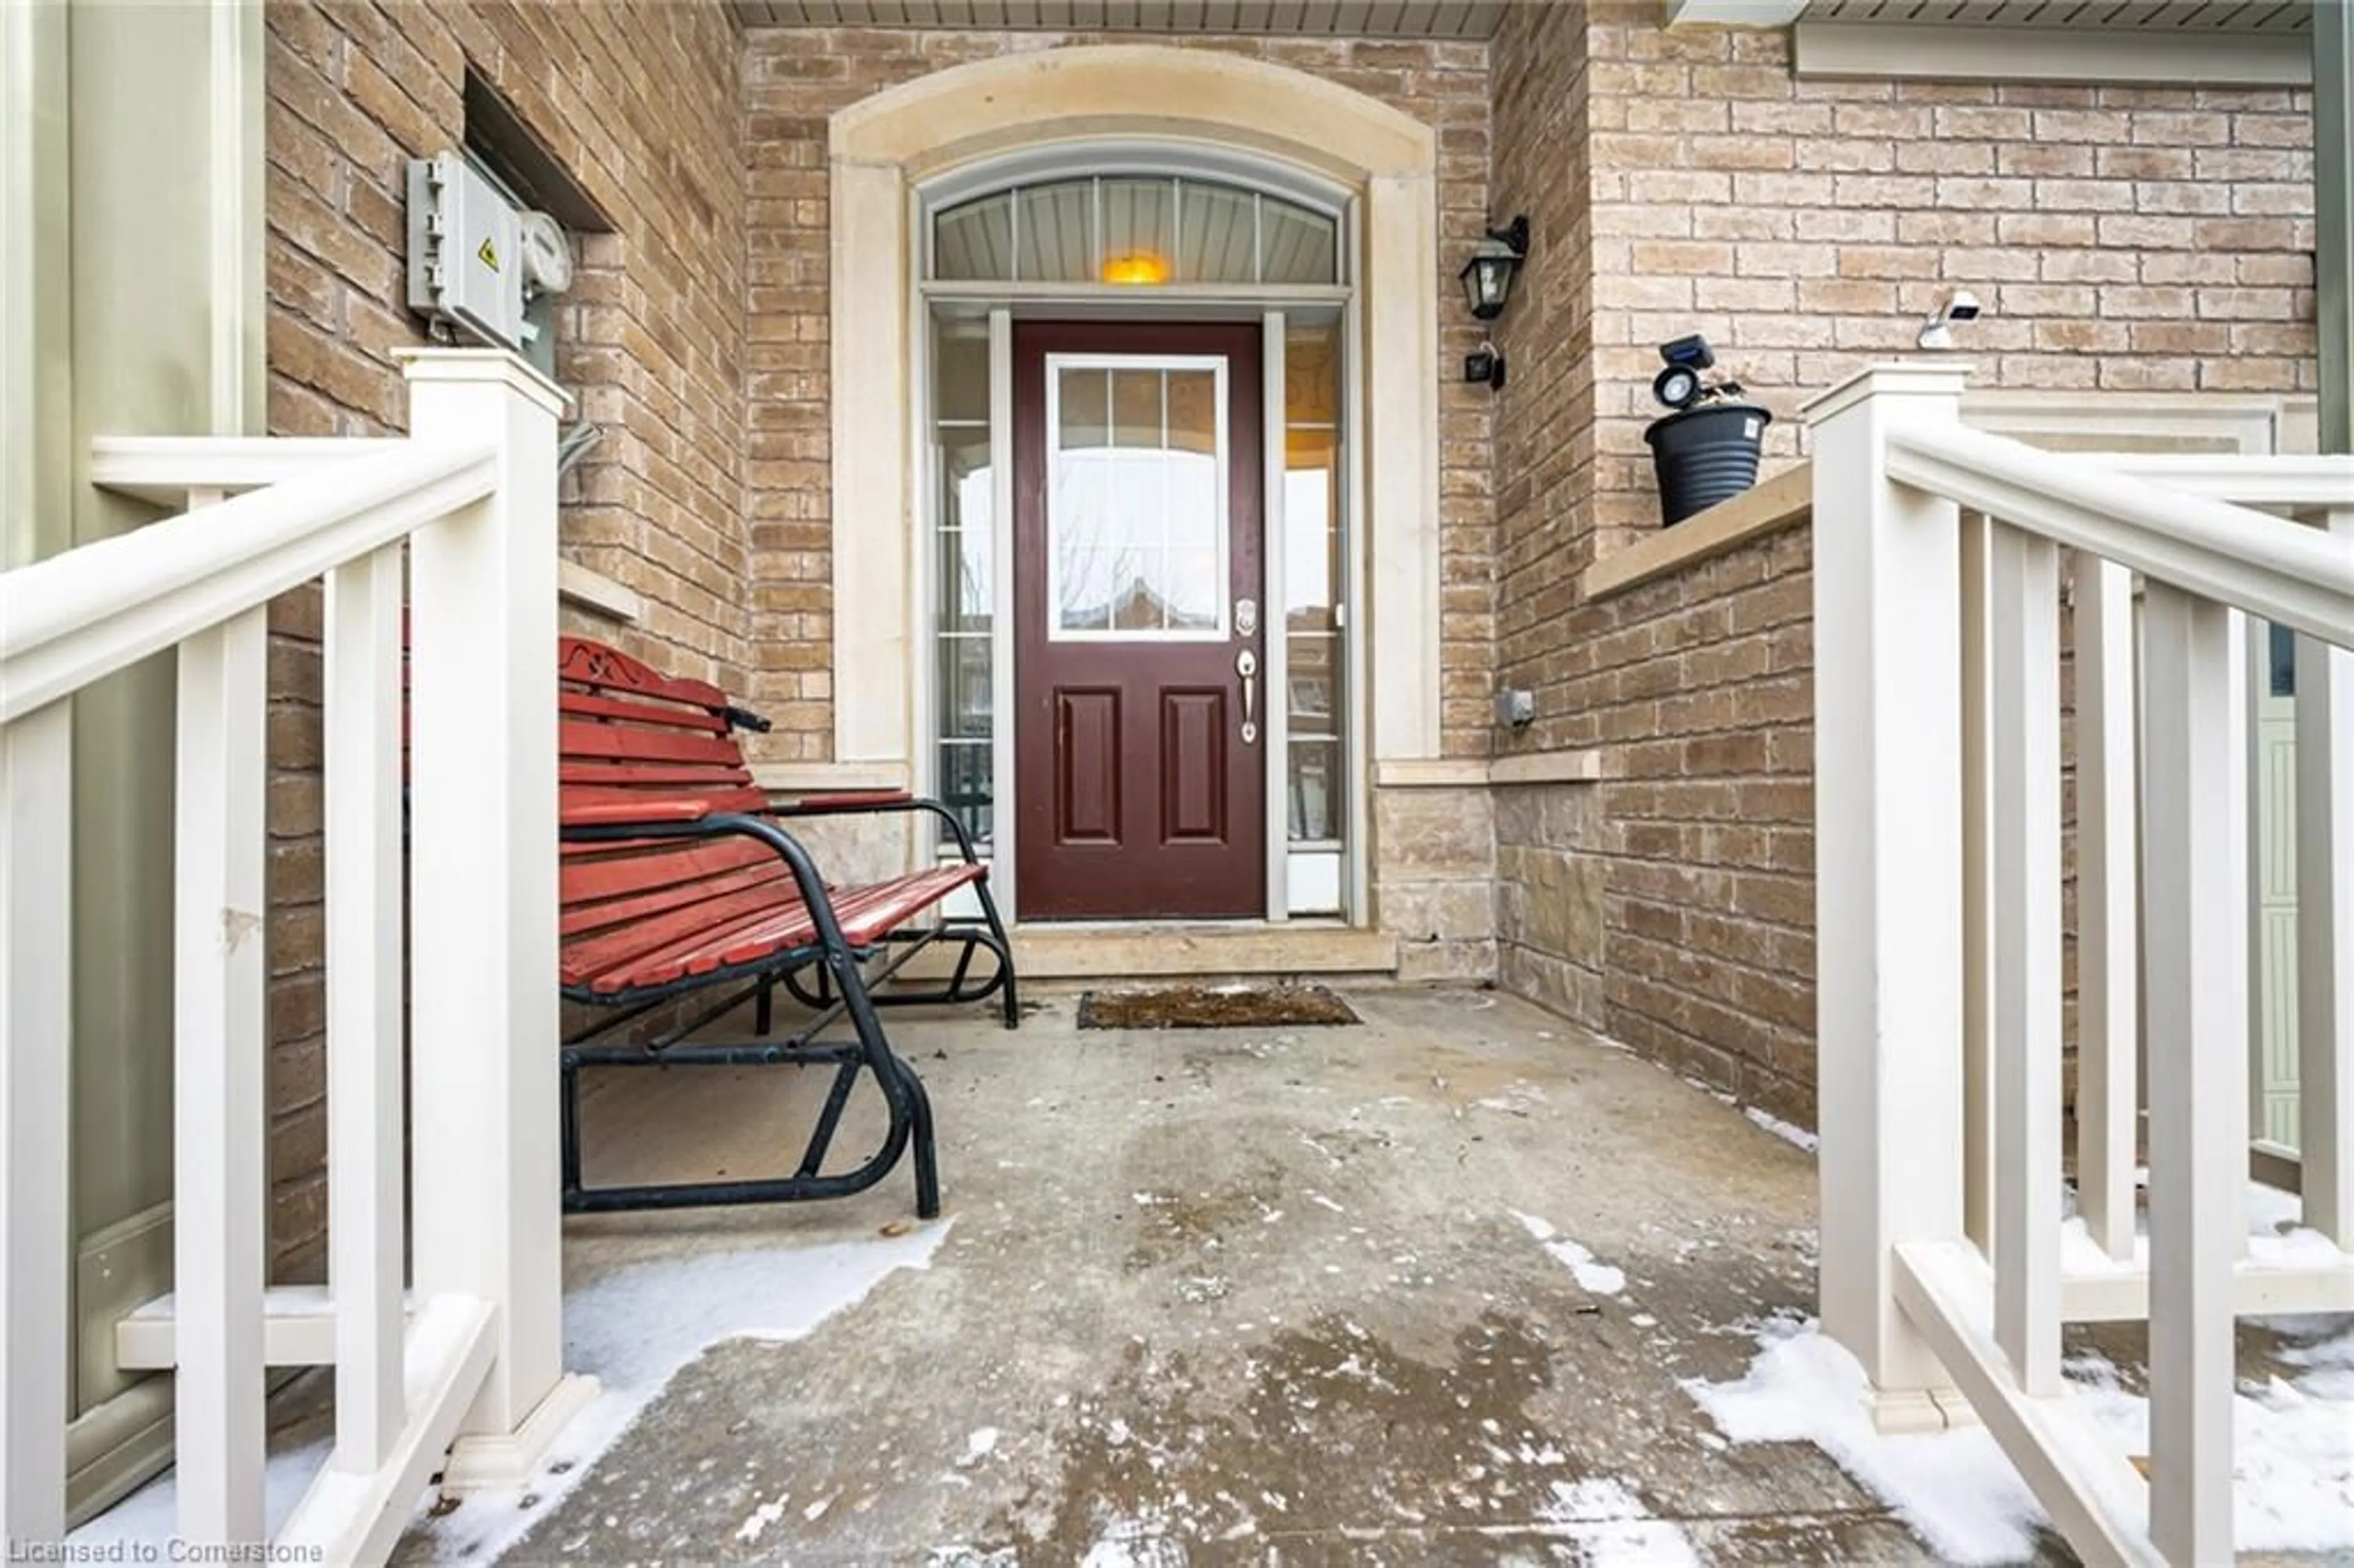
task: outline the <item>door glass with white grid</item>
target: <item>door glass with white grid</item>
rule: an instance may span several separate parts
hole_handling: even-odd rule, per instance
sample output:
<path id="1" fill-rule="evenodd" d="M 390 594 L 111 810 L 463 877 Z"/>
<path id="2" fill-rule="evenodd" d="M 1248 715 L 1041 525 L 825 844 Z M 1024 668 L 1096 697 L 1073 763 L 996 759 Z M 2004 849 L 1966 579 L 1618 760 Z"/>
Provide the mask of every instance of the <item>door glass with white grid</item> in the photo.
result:
<path id="1" fill-rule="evenodd" d="M 1211 356 L 1050 355 L 1047 368 L 1047 530 L 1051 641 L 1218 641 L 1229 635 L 1226 360 Z"/>

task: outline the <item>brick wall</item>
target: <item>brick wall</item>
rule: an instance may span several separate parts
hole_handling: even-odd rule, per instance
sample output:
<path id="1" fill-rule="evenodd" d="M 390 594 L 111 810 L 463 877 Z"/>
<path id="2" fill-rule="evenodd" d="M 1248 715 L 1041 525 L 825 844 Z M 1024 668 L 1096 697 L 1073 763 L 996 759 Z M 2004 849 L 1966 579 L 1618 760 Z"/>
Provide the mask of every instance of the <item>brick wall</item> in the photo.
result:
<path id="1" fill-rule="evenodd" d="M 1311 72 L 1369 94 L 1438 128 L 1441 140 L 1442 366 L 1457 365 L 1483 337 L 1460 305 L 1454 272 L 1483 231 L 1490 159 L 1488 48 L 1483 44 L 1201 37 L 1171 39 L 1119 35 L 755 28 L 748 34 L 743 83 L 749 126 L 749 266 L 748 503 L 753 549 L 752 701 L 780 720 L 765 753 L 778 759 L 826 759 L 831 747 L 831 563 L 827 116 L 861 98 L 930 72 L 1012 52 L 1081 44 L 1170 42 L 1236 52 Z M 1443 726 L 1448 756 L 1484 755 L 1492 629 L 1490 394 L 1450 378 L 1442 392 Z"/>
<path id="2" fill-rule="evenodd" d="M 1769 450 L 1785 458 L 1797 451 L 1797 406 L 1872 355 L 1913 352 L 1919 320 L 1956 286 L 1978 292 L 1989 313 L 1957 334 L 1957 347 L 1977 363 L 1973 386 L 2094 391 L 2314 390 L 2316 379 L 2309 92 L 1795 79 L 1784 32 L 1668 33 L 1620 5 L 1592 11 L 1589 73 L 1599 467 L 1596 525 L 1602 550 L 1657 526 L 1648 450 L 1642 442 L 1659 343 L 1691 330 L 1707 334 L 1723 366 L 1781 418 Z"/>
<path id="3" fill-rule="evenodd" d="M 558 375 L 606 437 L 567 482 L 561 530 L 566 554 L 636 588 L 648 607 L 637 628 L 606 634 L 674 668 L 739 686 L 744 660 L 746 542 L 742 527 L 744 199 L 735 29 L 719 5 L 302 3 L 270 5 L 267 63 L 270 431 L 278 435 L 376 435 L 403 426 L 406 397 L 390 351 L 422 339 L 405 304 L 405 164 L 461 142 L 466 68 L 487 79 L 596 200 L 614 226 L 582 247 L 578 282 L 558 323 Z M 324 1232 L 317 594 L 306 589 L 272 609 L 270 828 L 273 1243 L 281 1267 L 304 1268 Z"/>
<path id="4" fill-rule="evenodd" d="M 1534 865 L 1568 889 L 1599 886 L 1601 1027 L 1643 1052 L 1789 1117 L 1810 1118 L 1813 1083 L 1810 544 L 1803 528 L 1594 605 L 1576 601 L 1575 573 L 1658 524 L 1644 431 L 1659 342 L 1703 331 L 1727 370 L 1775 412 L 1769 464 L 1797 455 L 1797 406 L 1872 356 L 1912 352 L 1918 322 L 1947 288 L 1969 287 L 1989 312 L 1958 335 L 1981 387 L 2104 390 L 2310 390 L 2314 371 L 2309 96 L 2294 92 L 1796 80 L 1782 33 L 1664 33 L 1645 10 L 1514 7 L 1497 43 L 1497 209 L 1530 209 L 1537 228 L 1522 299 L 1501 324 L 1516 373 L 1497 410 L 1498 677 L 1537 691 L 1539 721 L 1500 750 L 1601 749 L 1604 773 L 1597 803 L 1584 842 L 1512 842 L 1500 860 L 1504 983 L 1542 996 L 1578 957 L 1524 917 Z M 1514 157 L 1532 138 L 1564 149 L 1543 161 Z M 1582 300 L 1590 289 L 1591 349 L 1575 335 Z"/>

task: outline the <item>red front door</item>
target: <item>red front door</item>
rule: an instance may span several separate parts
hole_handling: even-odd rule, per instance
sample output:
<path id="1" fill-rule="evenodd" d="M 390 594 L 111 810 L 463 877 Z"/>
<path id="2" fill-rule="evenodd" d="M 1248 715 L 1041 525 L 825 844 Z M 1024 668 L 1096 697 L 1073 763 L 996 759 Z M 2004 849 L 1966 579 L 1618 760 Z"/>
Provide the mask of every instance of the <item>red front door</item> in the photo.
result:
<path id="1" fill-rule="evenodd" d="M 1268 694 L 1263 673 L 1260 329 L 1255 325 L 1165 326 L 1024 323 L 1014 330 L 1017 893 L 1023 919 L 1257 916 L 1265 913 L 1264 724 Z"/>

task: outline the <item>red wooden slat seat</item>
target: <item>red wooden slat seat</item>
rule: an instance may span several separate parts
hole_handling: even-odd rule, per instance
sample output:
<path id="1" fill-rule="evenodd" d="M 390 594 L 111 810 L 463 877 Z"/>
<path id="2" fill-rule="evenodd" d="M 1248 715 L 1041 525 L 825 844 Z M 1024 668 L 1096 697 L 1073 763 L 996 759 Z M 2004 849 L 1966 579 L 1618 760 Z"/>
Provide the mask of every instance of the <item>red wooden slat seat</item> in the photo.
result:
<path id="1" fill-rule="evenodd" d="M 562 863 L 560 983 L 578 1001 L 600 1001 L 817 952 L 818 927 L 788 866 L 769 845 L 750 837 L 654 838 L 567 843 Z M 769 810 L 732 730 L 733 710 L 717 686 L 661 674 L 608 646 L 570 636 L 560 641 L 559 815 L 566 829 L 688 823 L 727 813 L 758 815 Z M 868 948 L 959 889 L 986 877 L 981 863 L 954 863 L 828 895 L 848 945 Z M 827 796 L 804 803 L 812 808 L 907 800 L 905 791 L 866 796 Z"/>
<path id="2" fill-rule="evenodd" d="M 562 959 L 563 983 L 598 996 L 664 984 L 815 948 L 816 923 L 789 877 L 741 872 L 723 889 L 716 886 L 698 901 L 660 915 L 638 916 L 566 941 Z M 845 939 L 853 948 L 865 948 L 961 887 L 981 880 L 983 867 L 956 863 L 832 895 L 834 911 Z"/>

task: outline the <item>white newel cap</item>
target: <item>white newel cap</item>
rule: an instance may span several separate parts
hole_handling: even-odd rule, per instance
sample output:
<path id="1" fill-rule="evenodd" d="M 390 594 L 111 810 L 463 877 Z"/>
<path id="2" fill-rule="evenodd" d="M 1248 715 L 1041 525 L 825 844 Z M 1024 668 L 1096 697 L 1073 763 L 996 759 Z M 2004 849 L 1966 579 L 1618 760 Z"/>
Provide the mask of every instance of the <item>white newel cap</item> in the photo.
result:
<path id="1" fill-rule="evenodd" d="M 493 348 L 411 347 L 393 350 L 393 358 L 401 365 L 405 380 L 411 386 L 476 383 L 497 384 L 532 398 L 552 416 L 561 418 L 572 410 L 572 396 L 513 350 Z"/>
<path id="2" fill-rule="evenodd" d="M 1960 397 L 1973 366 L 1969 361 L 1947 357 L 1928 357 L 1915 360 L 1884 361 L 1865 366 L 1846 379 L 1802 405 L 1801 415 L 1811 427 L 1837 415 L 1865 397 L 1885 396 Z"/>

